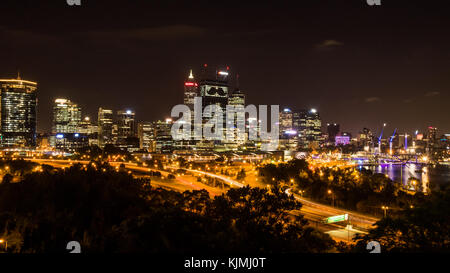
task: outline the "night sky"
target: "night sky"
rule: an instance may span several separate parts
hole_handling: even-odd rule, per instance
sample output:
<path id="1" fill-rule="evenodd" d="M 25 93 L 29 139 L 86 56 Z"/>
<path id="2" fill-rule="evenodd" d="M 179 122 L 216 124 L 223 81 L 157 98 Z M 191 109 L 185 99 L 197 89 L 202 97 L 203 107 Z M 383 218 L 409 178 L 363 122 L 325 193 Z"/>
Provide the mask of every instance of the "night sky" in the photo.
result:
<path id="1" fill-rule="evenodd" d="M 391 132 L 394 128 L 411 133 L 416 129 L 423 130 L 430 125 L 438 127 L 439 134 L 450 133 L 450 14 L 445 1 L 420 1 L 382 0 L 382 6 L 368 6 L 365 0 L 323 1 L 169 1 L 149 1 L 126 0 L 118 1 L 82 0 L 82 7 L 69 7 L 64 0 L 41 1 L 31 0 L 2 1 L 0 21 L 0 78 L 15 78 L 19 68 L 23 79 L 38 81 L 38 131 L 50 130 L 52 101 L 58 97 L 64 97 L 76 102 L 82 107 L 83 114 L 95 118 L 99 106 L 118 110 L 124 108 L 135 109 L 138 120 L 153 120 L 167 118 L 173 105 L 182 103 L 183 83 L 191 67 L 197 74 L 202 64 L 230 66 L 232 73 L 240 74 L 240 86 L 247 96 L 247 104 L 277 104 L 294 108 L 317 108 L 322 117 L 323 123 L 336 122 L 341 124 L 341 130 L 356 133 L 366 126 L 377 132 L 385 121 L 388 125 L 386 131 Z"/>

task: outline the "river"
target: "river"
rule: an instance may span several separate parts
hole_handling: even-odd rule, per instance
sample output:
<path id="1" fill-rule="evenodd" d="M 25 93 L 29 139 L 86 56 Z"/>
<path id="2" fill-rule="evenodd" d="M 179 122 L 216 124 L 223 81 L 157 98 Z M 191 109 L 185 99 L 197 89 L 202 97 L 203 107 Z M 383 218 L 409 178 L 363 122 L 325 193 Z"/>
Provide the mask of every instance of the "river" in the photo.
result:
<path id="1" fill-rule="evenodd" d="M 410 164 L 397 165 L 395 164 L 384 164 L 377 166 L 366 166 L 362 168 L 368 169 L 375 173 L 380 173 L 388 175 L 388 177 L 394 181 L 399 182 L 406 185 L 409 178 L 413 177 L 420 181 L 424 189 L 428 191 L 430 183 L 437 185 L 450 182 L 450 166 L 446 165 L 434 166 L 436 167 L 426 166 L 422 167 L 422 165 Z"/>

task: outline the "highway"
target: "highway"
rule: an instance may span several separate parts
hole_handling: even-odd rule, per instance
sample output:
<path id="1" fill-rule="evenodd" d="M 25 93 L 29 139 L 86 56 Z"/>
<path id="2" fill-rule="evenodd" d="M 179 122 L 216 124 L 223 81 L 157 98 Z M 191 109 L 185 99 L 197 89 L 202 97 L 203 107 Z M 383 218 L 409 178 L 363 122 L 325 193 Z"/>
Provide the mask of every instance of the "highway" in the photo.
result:
<path id="1" fill-rule="evenodd" d="M 300 211 L 294 211 L 293 214 L 300 213 L 309 221 L 310 225 L 322 231 L 327 233 L 334 239 L 338 241 L 347 241 L 352 238 L 355 234 L 364 233 L 379 219 L 355 212 L 337 208 L 317 203 L 292 193 L 289 188 L 286 193 L 293 195 L 295 199 L 302 203 L 302 207 Z M 163 181 L 152 179 L 152 184 L 163 188 L 182 192 L 188 190 L 199 190 L 203 189 L 207 190 L 211 197 L 220 195 L 226 191 L 216 187 L 212 187 L 197 181 L 195 176 L 186 175 L 177 176 L 172 180 Z M 132 171 L 135 176 L 140 177 L 148 177 L 148 172 L 153 171 L 158 171 L 166 177 L 170 172 L 147 167 L 138 166 L 136 163 L 118 162 L 109 162 L 110 166 L 117 167 L 123 164 L 127 170 Z M 25 159 L 37 163 L 50 165 L 59 168 L 67 167 L 75 163 L 88 164 L 90 161 L 49 159 Z M 219 179 L 233 187 L 244 187 L 245 185 L 226 176 L 193 169 L 183 169 L 193 174 L 199 174 Z M 343 214 L 348 214 L 350 227 L 347 222 L 336 223 L 332 224 L 324 224 L 323 220 L 328 217 Z M 168 167 L 170 169 L 176 168 Z"/>

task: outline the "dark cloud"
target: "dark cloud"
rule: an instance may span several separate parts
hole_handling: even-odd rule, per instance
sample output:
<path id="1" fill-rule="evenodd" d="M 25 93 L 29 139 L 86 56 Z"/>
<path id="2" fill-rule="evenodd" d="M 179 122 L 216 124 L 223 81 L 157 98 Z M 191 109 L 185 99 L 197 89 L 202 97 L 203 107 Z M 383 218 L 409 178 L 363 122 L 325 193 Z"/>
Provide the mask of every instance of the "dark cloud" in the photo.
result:
<path id="1" fill-rule="evenodd" d="M 147 41 L 173 41 L 173 40 L 198 38 L 206 34 L 206 29 L 199 27 L 187 25 L 173 25 L 171 26 L 152 27 L 146 28 L 141 28 L 118 30 L 96 31 L 92 31 L 83 33 L 83 35 L 92 39 L 105 41 L 112 40 L 124 40 Z"/>
<path id="2" fill-rule="evenodd" d="M 368 103 L 377 102 L 381 101 L 381 98 L 377 97 L 369 97 L 365 99 L 365 102 Z"/>
<path id="3" fill-rule="evenodd" d="M 440 95 L 440 92 L 434 91 L 430 92 L 428 92 L 424 95 L 427 97 L 431 97 Z"/>
<path id="4" fill-rule="evenodd" d="M 327 50 L 338 47 L 343 45 L 343 43 L 336 40 L 324 40 L 324 41 L 316 45 L 315 48 L 321 50 Z"/>

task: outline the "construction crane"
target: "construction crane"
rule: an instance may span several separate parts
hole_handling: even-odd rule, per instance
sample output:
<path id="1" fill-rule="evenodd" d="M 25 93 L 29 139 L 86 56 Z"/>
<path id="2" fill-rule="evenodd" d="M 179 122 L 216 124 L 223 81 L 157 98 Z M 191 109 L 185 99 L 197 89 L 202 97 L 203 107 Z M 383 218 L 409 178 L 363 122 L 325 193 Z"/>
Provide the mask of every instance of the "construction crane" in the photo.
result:
<path id="1" fill-rule="evenodd" d="M 378 138 L 378 152 L 381 153 L 381 141 L 384 130 L 385 126 L 386 128 L 386 123 L 384 123 L 382 128 L 380 136 Z"/>
<path id="2" fill-rule="evenodd" d="M 394 137 L 395 139 L 395 133 L 396 135 L 397 128 L 395 128 L 393 135 L 390 137 L 389 142 L 389 149 L 391 156 L 393 153 L 392 148 L 393 142 Z"/>

